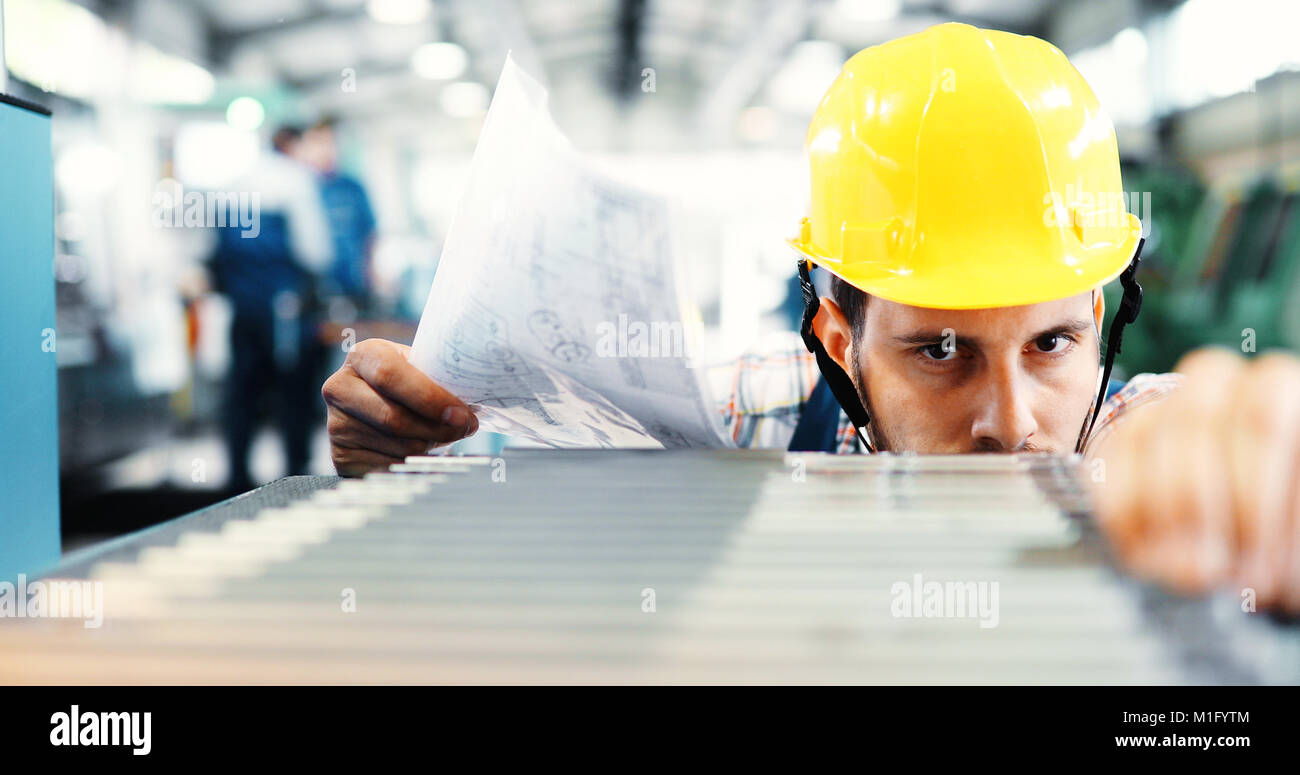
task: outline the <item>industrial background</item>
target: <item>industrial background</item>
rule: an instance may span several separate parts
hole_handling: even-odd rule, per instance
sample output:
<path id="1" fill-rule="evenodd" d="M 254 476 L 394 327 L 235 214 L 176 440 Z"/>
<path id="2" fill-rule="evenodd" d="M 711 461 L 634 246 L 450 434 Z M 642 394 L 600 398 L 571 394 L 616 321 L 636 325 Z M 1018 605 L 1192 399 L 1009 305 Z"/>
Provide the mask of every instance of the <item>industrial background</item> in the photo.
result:
<path id="1" fill-rule="evenodd" d="M 221 387 L 229 371 L 229 305 L 210 276 L 210 237 L 159 205 L 159 193 L 225 191 L 269 154 L 275 128 L 334 120 L 339 167 L 364 188 L 373 216 L 362 273 L 321 286 L 320 380 L 342 360 L 345 332 L 411 340 L 506 52 L 548 86 L 555 119 L 578 148 L 621 177 L 674 197 L 685 216 L 681 243 L 714 358 L 738 354 L 760 332 L 791 327 L 798 304 L 791 281 L 793 258 L 785 244 L 804 206 L 803 132 L 818 100 L 847 57 L 862 48 L 948 20 L 1041 36 L 1066 52 L 1092 85 L 1117 125 L 1127 190 L 1149 231 L 1143 265 L 1144 309 L 1118 360 L 1123 374 L 1169 370 L 1182 352 L 1204 343 L 1296 348 L 1300 343 L 1300 43 L 1300 7 L 1283 0 L 718 0 L 5 0 L 4 31 L 10 93 L 54 110 L 59 413 L 64 549 L 183 513 L 228 494 L 219 426 Z M 253 470 L 262 482 L 282 475 L 284 461 L 270 425 L 254 439 Z M 330 472 L 322 422 L 312 447 L 312 468 Z"/>

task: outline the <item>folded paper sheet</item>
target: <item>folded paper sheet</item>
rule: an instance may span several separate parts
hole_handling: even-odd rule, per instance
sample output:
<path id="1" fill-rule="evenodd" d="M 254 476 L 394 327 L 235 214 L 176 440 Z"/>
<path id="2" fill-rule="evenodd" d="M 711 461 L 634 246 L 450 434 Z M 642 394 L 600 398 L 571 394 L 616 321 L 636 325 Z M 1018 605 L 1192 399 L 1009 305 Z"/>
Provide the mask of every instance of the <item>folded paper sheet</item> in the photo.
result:
<path id="1" fill-rule="evenodd" d="M 448 235 L 410 356 L 412 363 L 474 408 L 483 428 L 558 447 L 728 447 L 703 371 L 693 357 L 694 327 L 682 301 L 671 241 L 669 206 L 663 198 L 631 188 L 596 171 L 570 146 L 546 110 L 546 90 L 508 58 L 474 154 L 470 178 Z"/>

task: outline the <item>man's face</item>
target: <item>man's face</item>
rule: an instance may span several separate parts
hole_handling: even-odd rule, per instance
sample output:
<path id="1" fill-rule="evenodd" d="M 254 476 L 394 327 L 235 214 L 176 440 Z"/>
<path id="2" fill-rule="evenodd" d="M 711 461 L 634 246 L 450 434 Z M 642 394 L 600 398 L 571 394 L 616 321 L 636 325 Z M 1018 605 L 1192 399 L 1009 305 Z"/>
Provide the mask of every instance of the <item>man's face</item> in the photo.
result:
<path id="1" fill-rule="evenodd" d="M 980 452 L 1072 452 L 1096 391 L 1099 359 L 1096 331 L 1102 308 L 1090 292 L 1065 299 L 1026 306 L 976 310 L 942 310 L 908 306 L 874 297 L 868 300 L 861 341 L 853 341 L 849 354 L 856 383 L 868 398 L 875 442 L 883 449 L 934 454 Z"/>
<path id="2" fill-rule="evenodd" d="M 298 155 L 304 161 L 323 173 L 333 173 L 337 166 L 337 145 L 333 130 L 323 126 L 311 129 L 304 133 L 302 144 Z"/>

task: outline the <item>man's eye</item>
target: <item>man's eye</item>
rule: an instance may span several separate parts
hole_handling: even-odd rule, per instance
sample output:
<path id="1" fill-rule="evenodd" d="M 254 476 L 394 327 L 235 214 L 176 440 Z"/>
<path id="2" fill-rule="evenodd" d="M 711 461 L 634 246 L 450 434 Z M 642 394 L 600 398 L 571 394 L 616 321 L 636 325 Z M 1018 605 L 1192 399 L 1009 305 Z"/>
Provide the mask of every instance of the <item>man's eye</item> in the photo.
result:
<path id="1" fill-rule="evenodd" d="M 926 359 L 934 361 L 946 361 L 955 359 L 957 354 L 956 348 L 946 348 L 943 343 L 938 343 L 919 347 L 919 351 Z"/>
<path id="2" fill-rule="evenodd" d="M 1071 344 L 1071 340 L 1062 335 L 1056 334 L 1049 334 L 1040 337 L 1035 340 L 1035 344 L 1039 351 L 1045 353 L 1054 353 L 1063 352 Z"/>

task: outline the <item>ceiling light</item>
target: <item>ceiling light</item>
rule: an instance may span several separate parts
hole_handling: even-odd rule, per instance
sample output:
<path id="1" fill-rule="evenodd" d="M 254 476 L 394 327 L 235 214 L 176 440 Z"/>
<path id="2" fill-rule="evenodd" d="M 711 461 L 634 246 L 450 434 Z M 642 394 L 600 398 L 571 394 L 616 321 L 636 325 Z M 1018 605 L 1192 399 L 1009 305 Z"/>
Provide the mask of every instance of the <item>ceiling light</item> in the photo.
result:
<path id="1" fill-rule="evenodd" d="M 1116 34 L 1112 40 L 1112 44 L 1117 54 L 1127 62 L 1134 63 L 1140 63 L 1146 59 L 1148 48 L 1145 35 L 1139 30 L 1133 27 L 1128 27 Z"/>
<path id="2" fill-rule="evenodd" d="M 470 118 L 483 115 L 487 110 L 489 102 L 489 92 L 483 85 L 476 82 L 462 81 L 449 84 L 443 88 L 440 97 L 443 110 L 449 115 L 456 118 Z"/>
<path id="3" fill-rule="evenodd" d="M 387 24 L 414 24 L 425 20 L 429 16 L 431 8 L 429 0 L 368 0 L 366 7 L 368 15 L 376 21 Z"/>
<path id="4" fill-rule="evenodd" d="M 835 6 L 837 14 L 847 21 L 856 22 L 881 22 L 890 20 L 897 16 L 901 9 L 901 0 L 838 0 Z"/>
<path id="5" fill-rule="evenodd" d="M 261 126 L 265 118 L 265 110 L 259 101 L 251 97 L 244 96 L 234 99 L 228 106 L 226 113 L 227 122 L 233 128 L 246 131 L 254 131 Z"/>
<path id="6" fill-rule="evenodd" d="M 421 77 L 430 80 L 450 80 L 460 77 L 467 69 L 468 59 L 465 49 L 454 43 L 441 42 L 422 45 L 412 55 L 411 62 L 414 72 Z"/>

